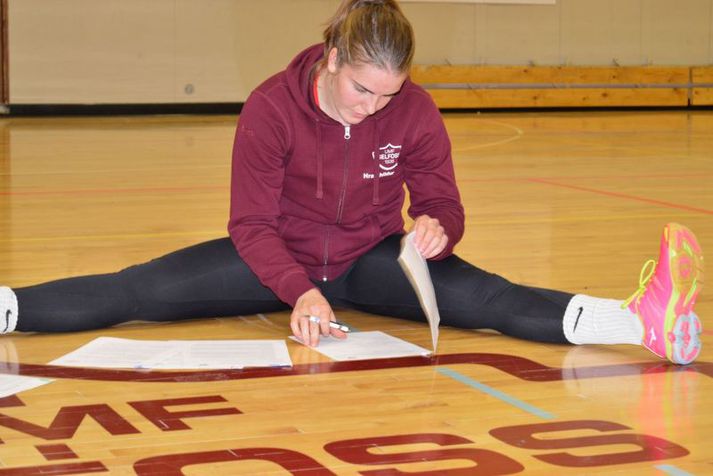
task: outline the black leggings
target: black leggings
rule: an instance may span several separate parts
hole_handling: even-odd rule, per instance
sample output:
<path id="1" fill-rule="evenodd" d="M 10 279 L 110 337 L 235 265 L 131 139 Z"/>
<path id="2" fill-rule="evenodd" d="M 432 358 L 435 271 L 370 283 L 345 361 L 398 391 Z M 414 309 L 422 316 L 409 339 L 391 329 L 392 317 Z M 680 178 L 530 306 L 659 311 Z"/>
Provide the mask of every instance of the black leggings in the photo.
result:
<path id="1" fill-rule="evenodd" d="M 231 316 L 282 311 L 290 308 L 262 285 L 237 253 L 229 237 L 195 245 L 116 273 L 70 278 L 17 289 L 19 316 L 17 331 L 53 332 L 76 331 L 103 328 L 131 320 L 166 321 L 205 317 Z M 562 317 L 572 294 L 516 285 L 498 276 L 479 269 L 454 255 L 442 261 L 429 261 L 429 268 L 436 293 L 442 325 L 472 329 L 493 329 L 510 336 L 545 342 L 566 343 L 562 327 Z M 354 309 L 370 313 L 418 321 L 426 321 L 416 296 L 397 262 L 401 235 L 395 235 L 388 238 L 358 260 L 348 271 L 333 281 L 316 283 L 333 307 Z"/>

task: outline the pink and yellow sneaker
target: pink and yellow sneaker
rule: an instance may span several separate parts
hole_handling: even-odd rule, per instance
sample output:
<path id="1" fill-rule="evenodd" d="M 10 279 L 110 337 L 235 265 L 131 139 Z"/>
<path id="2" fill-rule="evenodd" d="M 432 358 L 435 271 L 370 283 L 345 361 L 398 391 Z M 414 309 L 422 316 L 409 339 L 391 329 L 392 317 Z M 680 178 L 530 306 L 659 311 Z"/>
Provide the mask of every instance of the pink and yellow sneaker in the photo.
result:
<path id="1" fill-rule="evenodd" d="M 669 223 L 664 228 L 661 242 L 658 262 L 651 260 L 644 265 L 640 278 L 640 287 L 623 305 L 639 317 L 644 329 L 643 345 L 657 355 L 677 364 L 688 364 L 696 359 L 701 349 L 700 335 L 702 327 L 699 319 L 693 310 L 697 297 L 703 286 L 703 257 L 701 247 L 692 231 L 678 223 Z"/>

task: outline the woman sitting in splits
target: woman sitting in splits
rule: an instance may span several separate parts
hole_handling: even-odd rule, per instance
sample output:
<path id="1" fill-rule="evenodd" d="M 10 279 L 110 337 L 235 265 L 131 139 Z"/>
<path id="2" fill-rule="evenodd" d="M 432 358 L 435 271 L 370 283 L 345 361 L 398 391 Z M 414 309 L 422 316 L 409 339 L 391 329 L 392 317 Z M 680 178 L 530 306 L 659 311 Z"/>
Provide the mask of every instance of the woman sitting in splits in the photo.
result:
<path id="1" fill-rule="evenodd" d="M 409 80 L 408 73 L 414 53 L 414 38 L 411 26 L 394 0 L 344 0 L 324 31 L 324 41 L 299 53 L 284 70 L 263 82 L 247 99 L 239 119 L 234 142 L 229 237 L 199 244 L 113 274 L 77 277 L 16 289 L 0 288 L 0 311 L 5 318 L 4 331 L 61 332 L 100 328 L 131 320 L 161 321 L 282 311 L 292 308 L 290 323 L 293 334 L 312 346 L 317 345 L 320 335 L 346 336 L 328 324 L 335 319 L 333 306 L 418 321 L 425 320 L 419 302 L 396 260 L 404 227 L 402 212 L 407 185 L 416 247 L 428 261 L 443 325 L 472 329 L 489 328 L 514 337 L 551 343 L 642 345 L 662 358 L 684 365 L 699 356 L 701 323 L 692 310 L 703 281 L 701 248 L 692 232 L 679 224 L 667 224 L 664 229 L 658 262 L 648 263 L 639 290 L 626 302 L 516 285 L 461 260 L 451 252 L 464 233 L 464 214 L 454 177 L 449 140 L 440 113 L 427 93 Z"/>

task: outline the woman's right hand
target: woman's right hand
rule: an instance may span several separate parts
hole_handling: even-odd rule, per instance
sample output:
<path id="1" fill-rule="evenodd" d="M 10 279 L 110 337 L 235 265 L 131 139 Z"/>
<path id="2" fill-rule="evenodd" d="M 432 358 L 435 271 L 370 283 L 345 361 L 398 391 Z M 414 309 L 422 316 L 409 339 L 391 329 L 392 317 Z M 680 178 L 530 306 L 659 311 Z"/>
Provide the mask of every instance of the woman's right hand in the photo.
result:
<path id="1" fill-rule="evenodd" d="M 337 321 L 330 305 L 319 289 L 313 288 L 306 292 L 298 298 L 291 315 L 290 324 L 293 334 L 305 344 L 314 347 L 318 345 L 320 335 L 325 336 L 331 335 L 341 339 L 346 338 L 346 334 L 342 331 L 330 327 L 329 321 Z M 314 316 L 319 318 L 319 322 L 310 321 L 310 316 Z"/>

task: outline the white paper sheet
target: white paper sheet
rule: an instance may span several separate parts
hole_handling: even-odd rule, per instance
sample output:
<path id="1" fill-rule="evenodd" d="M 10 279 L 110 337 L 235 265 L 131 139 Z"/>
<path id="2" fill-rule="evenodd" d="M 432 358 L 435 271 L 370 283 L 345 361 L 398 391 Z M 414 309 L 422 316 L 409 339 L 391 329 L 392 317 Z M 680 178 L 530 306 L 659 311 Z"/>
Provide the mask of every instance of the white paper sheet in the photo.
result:
<path id="1" fill-rule="evenodd" d="M 339 339 L 332 337 L 321 337 L 318 346 L 313 349 L 336 361 L 360 360 L 412 356 L 424 356 L 432 354 L 429 350 L 415 345 L 403 340 L 380 331 L 369 331 L 365 332 L 355 332 L 349 333 L 347 339 Z M 301 342 L 293 336 L 290 336 L 293 341 Z"/>
<path id="2" fill-rule="evenodd" d="M 436 300 L 435 292 L 426 261 L 416 248 L 413 242 L 414 238 L 414 232 L 408 234 L 402 239 L 401 246 L 401 250 L 398 261 L 409 280 L 417 295 L 420 303 L 429 323 L 432 340 L 433 353 L 436 352 L 438 342 L 440 317 Z"/>
<path id="3" fill-rule="evenodd" d="M 14 375 L 0 374 L 0 398 L 6 397 L 44 385 L 52 382 L 54 380 L 41 378 L 20 376 Z"/>
<path id="4" fill-rule="evenodd" d="M 107 337 L 100 337 L 74 351 L 51 362 L 52 365 L 109 368 L 181 369 L 234 369 L 250 367 L 290 367 L 292 363 L 284 340 L 175 340 L 159 341 L 135 340 Z"/>

